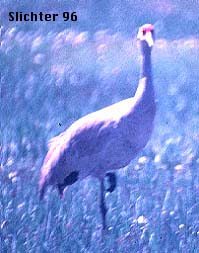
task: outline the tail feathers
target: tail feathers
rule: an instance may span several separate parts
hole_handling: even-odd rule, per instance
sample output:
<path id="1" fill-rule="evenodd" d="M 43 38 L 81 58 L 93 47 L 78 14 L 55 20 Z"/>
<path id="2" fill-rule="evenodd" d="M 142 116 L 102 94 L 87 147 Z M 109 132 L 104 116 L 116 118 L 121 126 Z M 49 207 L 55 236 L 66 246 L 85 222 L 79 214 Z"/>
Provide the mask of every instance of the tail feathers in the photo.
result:
<path id="1" fill-rule="evenodd" d="M 40 200 L 43 200 L 45 192 L 46 192 L 47 188 L 49 185 L 49 181 L 47 177 L 42 175 L 41 175 L 39 183 L 39 196 Z"/>

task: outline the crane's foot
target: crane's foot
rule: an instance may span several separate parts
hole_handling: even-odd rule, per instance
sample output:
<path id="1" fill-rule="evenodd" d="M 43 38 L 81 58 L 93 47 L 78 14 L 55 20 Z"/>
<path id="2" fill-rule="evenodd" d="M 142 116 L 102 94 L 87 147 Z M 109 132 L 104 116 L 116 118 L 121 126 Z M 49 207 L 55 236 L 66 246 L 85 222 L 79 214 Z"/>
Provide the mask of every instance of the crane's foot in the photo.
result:
<path id="1" fill-rule="evenodd" d="M 117 183 L 117 179 L 115 173 L 109 172 L 107 174 L 106 172 L 106 177 L 108 177 L 108 181 L 110 184 L 110 186 L 107 190 L 107 192 L 113 192 L 115 190 Z"/>
<path id="2" fill-rule="evenodd" d="M 63 197 L 63 192 L 66 186 L 71 185 L 77 181 L 78 179 L 79 172 L 78 171 L 74 171 L 72 172 L 64 179 L 64 183 L 60 184 L 57 184 L 58 191 L 61 198 Z"/>
<path id="3" fill-rule="evenodd" d="M 105 192 L 104 183 L 102 179 L 100 182 L 101 193 L 100 191 L 100 207 L 102 218 L 102 220 L 103 230 L 107 229 L 106 228 L 106 217 L 107 209 L 105 203 Z"/>

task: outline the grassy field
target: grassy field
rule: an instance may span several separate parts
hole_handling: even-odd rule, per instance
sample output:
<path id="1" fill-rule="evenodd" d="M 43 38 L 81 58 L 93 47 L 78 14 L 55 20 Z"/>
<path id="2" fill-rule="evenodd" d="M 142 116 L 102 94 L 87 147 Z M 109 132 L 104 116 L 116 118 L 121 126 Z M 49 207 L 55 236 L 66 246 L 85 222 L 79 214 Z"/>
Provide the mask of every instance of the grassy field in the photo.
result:
<path id="1" fill-rule="evenodd" d="M 109 230 L 107 234 L 101 234 L 101 219 L 98 200 L 99 190 L 98 183 L 93 177 L 76 183 L 67 189 L 62 202 L 55 190 L 49 190 L 44 201 L 40 202 L 38 198 L 38 182 L 41 164 L 47 150 L 47 141 L 65 129 L 75 120 L 88 113 L 133 95 L 139 79 L 139 52 L 135 42 L 119 33 L 112 34 L 107 31 L 96 32 L 92 37 L 86 32 L 78 33 L 72 30 L 64 30 L 60 32 L 49 32 L 44 35 L 41 31 L 22 31 L 17 28 L 9 28 L 2 33 L 2 44 L 0 51 L 2 75 L 1 86 L 1 102 L 0 203 L 0 238 L 1 252 L 73 252 L 97 253 L 120 252 L 195 253 L 199 252 L 199 177 L 198 173 L 199 161 L 199 101 L 198 75 L 199 63 L 199 41 L 193 37 L 176 40 L 157 39 L 153 54 L 153 70 L 158 110 L 155 122 L 155 127 L 151 141 L 137 159 L 127 167 L 117 172 L 118 186 L 115 192 L 106 195 L 106 199 L 109 210 L 107 216 Z"/>

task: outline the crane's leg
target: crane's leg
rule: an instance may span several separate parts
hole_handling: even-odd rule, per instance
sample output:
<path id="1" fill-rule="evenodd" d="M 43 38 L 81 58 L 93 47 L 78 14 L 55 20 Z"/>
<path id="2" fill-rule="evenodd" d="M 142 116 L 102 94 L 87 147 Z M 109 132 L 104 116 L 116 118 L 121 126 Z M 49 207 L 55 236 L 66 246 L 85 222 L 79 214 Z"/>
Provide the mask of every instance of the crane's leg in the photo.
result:
<path id="1" fill-rule="evenodd" d="M 115 173 L 109 172 L 107 174 L 106 172 L 106 177 L 108 177 L 108 182 L 110 183 L 110 187 L 106 190 L 109 192 L 113 192 L 115 190 L 117 183 L 117 181 Z"/>
<path id="2" fill-rule="evenodd" d="M 102 220 L 103 230 L 107 229 L 106 228 L 106 217 L 107 209 L 105 203 L 105 192 L 104 181 L 102 180 L 100 180 L 100 189 L 101 187 L 100 192 L 100 208 L 102 216 Z"/>
<path id="3" fill-rule="evenodd" d="M 113 192 L 116 186 L 116 177 L 115 173 L 113 173 L 109 172 L 108 174 L 107 172 L 105 176 L 108 177 L 108 182 L 110 183 L 110 187 L 106 190 L 105 191 L 104 183 L 104 179 L 102 180 L 101 178 L 100 183 L 100 208 L 102 216 L 102 217 L 103 230 L 105 230 L 107 226 L 106 225 L 106 216 L 107 210 L 105 202 L 105 193 L 106 191 Z"/>

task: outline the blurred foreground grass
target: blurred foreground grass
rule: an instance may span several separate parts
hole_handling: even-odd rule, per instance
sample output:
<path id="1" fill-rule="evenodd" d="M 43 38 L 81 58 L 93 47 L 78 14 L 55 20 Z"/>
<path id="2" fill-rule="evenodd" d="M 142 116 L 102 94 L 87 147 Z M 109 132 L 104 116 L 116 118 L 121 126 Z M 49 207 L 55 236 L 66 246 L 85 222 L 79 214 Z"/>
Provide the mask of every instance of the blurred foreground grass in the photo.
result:
<path id="1" fill-rule="evenodd" d="M 119 183 L 115 192 L 107 196 L 109 233 L 101 237 L 101 218 L 99 213 L 98 190 L 95 179 L 90 178 L 69 187 L 65 193 L 64 200 L 60 201 L 55 191 L 49 191 L 43 204 L 38 201 L 37 186 L 41 163 L 46 152 L 47 140 L 61 132 L 75 120 L 88 113 L 133 95 L 139 79 L 139 51 L 136 47 L 136 42 L 124 37 L 120 33 L 111 34 L 106 31 L 98 31 L 91 39 L 87 32 L 77 33 L 72 30 L 65 30 L 59 33 L 49 32 L 44 36 L 40 31 L 24 32 L 12 28 L 4 31 L 0 51 L 2 75 L 1 90 L 1 155 L 0 181 L 1 185 L 0 196 L 0 236 L 1 252 L 159 252 L 199 252 L 199 177 L 198 173 L 199 159 L 199 108 L 198 97 L 199 41 L 195 38 L 173 41 L 157 40 L 153 53 L 154 82 L 157 96 L 158 111 L 152 139 L 140 156 L 126 168 L 117 172 Z"/>

